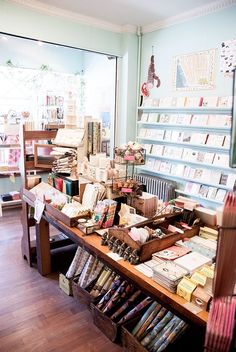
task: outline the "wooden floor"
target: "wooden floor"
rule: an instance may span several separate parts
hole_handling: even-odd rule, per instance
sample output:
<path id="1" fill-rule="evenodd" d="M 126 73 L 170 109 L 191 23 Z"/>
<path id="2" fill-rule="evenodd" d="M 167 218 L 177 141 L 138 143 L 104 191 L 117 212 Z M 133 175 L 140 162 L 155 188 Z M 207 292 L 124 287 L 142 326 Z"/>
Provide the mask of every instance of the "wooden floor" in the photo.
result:
<path id="1" fill-rule="evenodd" d="M 58 282 L 58 274 L 53 274 L 46 278 L 41 276 L 35 268 L 30 268 L 27 263 L 21 256 L 20 243 L 21 236 L 20 209 L 4 210 L 3 216 L 0 220 L 0 352 L 72 352 L 76 351 L 81 352 L 117 352 L 122 351 L 122 348 L 111 342 L 93 325 L 90 312 L 84 305 L 75 302 L 73 298 L 66 295 L 59 289 Z"/>

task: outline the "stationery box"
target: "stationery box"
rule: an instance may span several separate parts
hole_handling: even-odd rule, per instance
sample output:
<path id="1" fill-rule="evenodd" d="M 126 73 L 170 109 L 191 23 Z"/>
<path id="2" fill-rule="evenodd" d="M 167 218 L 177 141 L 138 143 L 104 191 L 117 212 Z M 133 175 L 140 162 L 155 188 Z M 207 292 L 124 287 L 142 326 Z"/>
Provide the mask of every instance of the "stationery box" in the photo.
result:
<path id="1" fill-rule="evenodd" d="M 131 205 L 132 207 L 136 208 L 137 212 L 141 215 L 145 217 L 150 218 L 154 216 L 156 212 L 157 206 L 157 197 L 151 194 L 144 192 L 143 191 L 142 196 L 132 198 Z"/>
<path id="2" fill-rule="evenodd" d="M 195 289 L 197 286 L 195 283 L 188 278 L 186 277 L 184 277 L 179 283 L 177 287 L 177 294 L 185 299 L 190 302 L 191 300 L 192 294 Z"/>
<path id="3" fill-rule="evenodd" d="M 206 294 L 205 290 L 200 287 L 197 287 L 194 291 L 192 295 L 192 297 L 191 302 L 200 307 L 202 310 L 207 311 L 209 307 L 209 304 L 211 300 L 211 296 L 207 293 Z"/>
<path id="4" fill-rule="evenodd" d="M 200 254 L 195 252 L 190 252 L 192 253 L 187 254 L 184 256 L 173 261 L 177 264 L 188 271 L 191 274 L 198 269 L 207 264 L 211 264 L 212 262 L 210 259 Z"/>
<path id="5" fill-rule="evenodd" d="M 60 273 L 59 276 L 59 286 L 63 291 L 64 292 L 69 296 L 72 296 L 72 285 L 71 280 L 67 278 L 64 274 Z"/>

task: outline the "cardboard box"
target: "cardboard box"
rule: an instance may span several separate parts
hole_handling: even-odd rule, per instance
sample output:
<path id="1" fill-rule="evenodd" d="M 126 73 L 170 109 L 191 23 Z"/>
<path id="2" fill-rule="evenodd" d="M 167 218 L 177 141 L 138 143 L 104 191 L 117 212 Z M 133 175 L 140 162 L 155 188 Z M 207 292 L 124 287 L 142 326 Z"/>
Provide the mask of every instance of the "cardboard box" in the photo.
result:
<path id="1" fill-rule="evenodd" d="M 65 293 L 69 296 L 70 296 L 74 295 L 72 293 L 72 284 L 71 280 L 68 279 L 64 274 L 60 273 L 59 276 L 59 286 L 63 291 Z"/>
<path id="2" fill-rule="evenodd" d="M 156 212 L 157 208 L 157 198 L 155 195 L 144 192 L 143 191 L 142 196 L 139 196 L 132 198 L 131 206 L 135 208 L 138 212 L 141 215 L 145 217 L 150 218 L 154 216 Z"/>

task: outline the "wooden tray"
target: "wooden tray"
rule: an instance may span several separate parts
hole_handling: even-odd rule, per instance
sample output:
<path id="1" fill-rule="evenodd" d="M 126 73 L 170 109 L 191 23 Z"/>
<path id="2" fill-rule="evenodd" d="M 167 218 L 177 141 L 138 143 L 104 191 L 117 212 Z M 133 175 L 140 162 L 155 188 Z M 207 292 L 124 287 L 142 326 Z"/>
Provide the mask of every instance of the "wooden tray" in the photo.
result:
<path id="1" fill-rule="evenodd" d="M 145 222 L 145 225 L 151 228 L 161 228 L 162 231 L 166 233 L 166 237 L 161 239 L 157 238 L 151 240 L 143 244 L 140 244 L 135 241 L 128 235 L 129 229 L 125 228 L 113 228 L 109 229 L 109 237 L 113 236 L 125 243 L 133 249 L 137 249 L 140 257 L 140 263 L 151 259 L 153 253 L 167 248 L 173 245 L 177 241 L 184 238 L 189 238 L 194 236 L 198 234 L 199 230 L 199 226 L 195 226 L 190 230 L 185 230 L 183 234 L 170 232 L 167 229 L 169 223 L 176 219 L 172 217 L 160 224 L 156 224 L 151 220 Z M 136 227 L 142 227 L 139 223 Z"/>
<path id="2" fill-rule="evenodd" d="M 87 216 L 82 215 L 74 217 L 69 217 L 58 209 L 54 207 L 49 203 L 45 203 L 45 207 L 46 211 L 56 219 L 63 222 L 65 224 L 70 227 L 74 227 L 78 225 L 78 224 L 77 220 L 81 218 L 90 218 L 90 214 Z M 32 204 L 32 207 L 36 199 L 35 195 L 30 191 L 26 189 L 23 189 L 23 198 L 24 200 L 24 196 L 28 198 Z"/>

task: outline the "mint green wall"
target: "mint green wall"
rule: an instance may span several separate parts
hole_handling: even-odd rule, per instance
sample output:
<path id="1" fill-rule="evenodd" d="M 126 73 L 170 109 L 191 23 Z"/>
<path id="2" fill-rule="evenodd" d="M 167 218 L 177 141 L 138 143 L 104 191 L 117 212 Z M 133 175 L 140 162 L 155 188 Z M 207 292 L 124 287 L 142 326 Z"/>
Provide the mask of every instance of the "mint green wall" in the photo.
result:
<path id="1" fill-rule="evenodd" d="M 76 47 L 121 56 L 121 44 L 122 34 L 107 31 L 93 27 L 82 25 L 70 20 L 56 16 L 52 16 L 12 3 L 2 0 L 0 0 L 0 31 L 46 41 L 73 46 Z"/>
<path id="2" fill-rule="evenodd" d="M 155 97 L 176 96 L 196 96 L 203 94 L 206 96 L 215 95 L 219 96 L 232 95 L 232 79 L 225 78 L 223 74 L 219 72 L 219 49 L 217 55 L 216 80 L 216 88 L 212 90 L 197 91 L 189 92 L 176 92 L 172 90 L 172 58 L 177 55 L 190 53 L 215 48 L 220 48 L 221 41 L 236 38 L 236 5 L 226 9 L 179 24 L 150 33 L 144 34 L 142 40 L 142 53 L 141 76 L 141 82 L 147 81 L 147 73 L 153 46 L 155 58 L 155 69 L 161 80 L 161 87 L 151 89 L 151 96 Z"/>
<path id="3" fill-rule="evenodd" d="M 138 43 L 137 36 L 132 34 L 125 34 L 123 38 L 123 43 L 122 50 L 124 54 L 121 60 L 119 59 L 118 63 L 120 68 L 121 73 L 119 85 L 120 87 L 119 91 L 118 104 L 118 114 L 119 118 L 116 129 L 117 131 L 117 144 L 124 143 L 135 139 L 135 129 L 137 105 L 136 97 L 137 85 L 137 77 L 138 55 Z"/>

